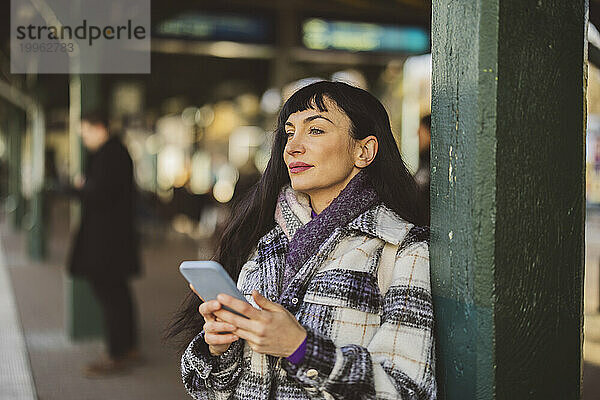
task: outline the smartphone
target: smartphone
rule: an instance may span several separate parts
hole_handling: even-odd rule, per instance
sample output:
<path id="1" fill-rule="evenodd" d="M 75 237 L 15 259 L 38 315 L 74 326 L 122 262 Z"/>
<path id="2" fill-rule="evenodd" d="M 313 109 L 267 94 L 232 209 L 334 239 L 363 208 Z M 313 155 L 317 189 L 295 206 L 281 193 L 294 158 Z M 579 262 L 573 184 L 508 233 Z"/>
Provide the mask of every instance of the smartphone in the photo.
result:
<path id="1" fill-rule="evenodd" d="M 236 285 L 220 263 L 212 261 L 185 261 L 181 263 L 179 269 L 181 273 L 193 287 L 203 301 L 207 301 L 216 299 L 219 293 L 227 294 L 237 299 L 248 302 L 245 297 L 238 289 Z M 241 316 L 246 317 L 240 313 L 229 308 L 223 305 L 224 309 Z"/>

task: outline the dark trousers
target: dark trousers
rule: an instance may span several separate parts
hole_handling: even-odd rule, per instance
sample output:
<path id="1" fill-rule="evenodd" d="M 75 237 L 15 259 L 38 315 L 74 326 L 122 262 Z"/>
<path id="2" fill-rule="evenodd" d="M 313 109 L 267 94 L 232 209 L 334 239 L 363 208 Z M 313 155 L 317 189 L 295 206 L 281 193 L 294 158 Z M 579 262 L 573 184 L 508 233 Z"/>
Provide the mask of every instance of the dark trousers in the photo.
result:
<path id="1" fill-rule="evenodd" d="M 90 284 L 100 304 L 103 313 L 107 348 L 109 355 L 114 358 L 120 357 L 137 346 L 137 325 L 133 300 L 128 281 L 123 279 L 106 281 L 90 280 Z"/>

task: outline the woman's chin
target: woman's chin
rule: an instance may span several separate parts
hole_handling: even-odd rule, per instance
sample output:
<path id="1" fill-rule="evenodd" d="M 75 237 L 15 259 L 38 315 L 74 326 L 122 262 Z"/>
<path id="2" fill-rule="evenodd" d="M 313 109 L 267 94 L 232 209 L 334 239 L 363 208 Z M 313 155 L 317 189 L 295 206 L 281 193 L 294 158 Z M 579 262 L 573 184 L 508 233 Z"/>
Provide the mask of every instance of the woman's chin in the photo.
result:
<path id="1" fill-rule="evenodd" d="M 314 187 L 314 183 L 309 179 L 304 179 L 301 177 L 292 177 L 290 178 L 291 186 L 295 191 L 308 191 L 312 188 Z"/>

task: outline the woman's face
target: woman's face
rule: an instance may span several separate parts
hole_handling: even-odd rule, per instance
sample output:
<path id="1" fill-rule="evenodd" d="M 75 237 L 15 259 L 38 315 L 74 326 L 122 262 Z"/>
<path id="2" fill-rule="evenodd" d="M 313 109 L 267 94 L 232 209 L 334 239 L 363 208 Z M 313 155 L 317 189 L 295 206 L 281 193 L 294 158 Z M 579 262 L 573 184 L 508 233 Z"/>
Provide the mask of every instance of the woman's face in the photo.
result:
<path id="1" fill-rule="evenodd" d="M 317 110 L 309 109 L 291 114 L 285 125 L 287 140 L 283 155 L 288 171 L 293 189 L 309 194 L 331 191 L 335 196 L 344 188 L 347 183 L 360 169 L 355 167 L 355 141 L 350 135 L 351 121 L 345 113 L 331 100 L 325 97 L 323 102 L 328 110 L 323 112 Z M 302 168 L 303 163 L 309 165 Z"/>

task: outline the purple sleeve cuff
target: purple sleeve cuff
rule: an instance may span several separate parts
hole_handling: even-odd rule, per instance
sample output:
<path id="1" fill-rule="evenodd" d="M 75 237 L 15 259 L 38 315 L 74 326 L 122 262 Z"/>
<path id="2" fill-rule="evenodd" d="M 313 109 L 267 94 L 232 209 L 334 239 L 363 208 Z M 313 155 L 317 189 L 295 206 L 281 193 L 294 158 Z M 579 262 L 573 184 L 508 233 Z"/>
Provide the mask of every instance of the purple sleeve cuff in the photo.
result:
<path id="1" fill-rule="evenodd" d="M 288 361 L 295 365 L 299 365 L 304 359 L 304 357 L 306 352 L 306 348 L 307 338 L 306 336 L 304 340 L 300 345 L 294 352 L 294 353 L 287 357 L 286 358 Z"/>

